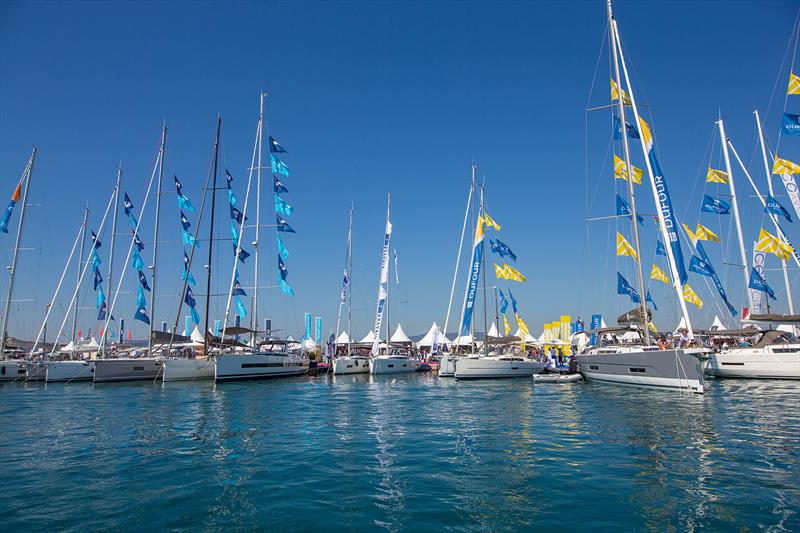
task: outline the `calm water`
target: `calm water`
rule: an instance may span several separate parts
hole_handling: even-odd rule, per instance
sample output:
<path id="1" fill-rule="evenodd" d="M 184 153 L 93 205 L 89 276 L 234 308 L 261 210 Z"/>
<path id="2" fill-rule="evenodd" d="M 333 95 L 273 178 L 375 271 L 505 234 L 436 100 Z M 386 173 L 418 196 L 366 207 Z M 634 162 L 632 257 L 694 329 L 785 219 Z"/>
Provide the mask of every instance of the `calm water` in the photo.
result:
<path id="1" fill-rule="evenodd" d="M 304 378 L 216 385 L 212 383 L 23 385 L 0 385 L 0 485 L 4 531 L 113 529 L 130 530 L 200 530 L 268 528 L 278 530 L 519 530 L 567 528 L 573 530 L 624 529 L 670 531 L 701 529 L 717 531 L 800 531 L 800 383 L 712 381 L 705 397 L 590 384 L 534 386 L 529 380 L 462 382 L 415 374 L 398 377 Z"/>

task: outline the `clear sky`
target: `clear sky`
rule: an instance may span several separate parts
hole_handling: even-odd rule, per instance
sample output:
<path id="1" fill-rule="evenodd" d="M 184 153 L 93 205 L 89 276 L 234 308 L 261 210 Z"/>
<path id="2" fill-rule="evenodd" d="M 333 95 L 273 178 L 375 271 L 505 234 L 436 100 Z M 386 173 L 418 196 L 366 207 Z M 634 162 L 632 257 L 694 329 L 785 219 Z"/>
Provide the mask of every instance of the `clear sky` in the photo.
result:
<path id="1" fill-rule="evenodd" d="M 472 160 L 478 163 L 490 213 L 503 227 L 500 236 L 520 257 L 516 265 L 529 280 L 512 288 L 532 332 L 562 314 L 615 317 L 631 305 L 616 293 L 615 267 L 632 277 L 630 259 L 613 257 L 614 223 L 585 223 L 588 195 L 590 217 L 614 214 L 609 148 L 608 111 L 586 114 L 585 107 L 609 102 L 605 2 L 600 2 L 56 2 L 0 2 L 0 200 L 5 206 L 33 145 L 39 147 L 24 241 L 10 333 L 30 337 L 38 327 L 88 203 L 91 227 L 98 227 L 120 160 L 125 170 L 123 188 L 140 208 L 164 118 L 169 126 L 156 323 L 174 321 L 181 265 L 180 230 L 170 173 L 176 172 L 196 206 L 209 163 L 217 113 L 223 117 L 220 163 L 233 172 L 237 194 L 242 200 L 256 126 L 259 90 L 268 90 L 267 118 L 270 131 L 288 150 L 287 201 L 296 208 L 289 222 L 298 232 L 287 237 L 289 280 L 297 294 L 289 299 L 274 289 L 264 290 L 259 316 L 272 316 L 275 328 L 300 336 L 304 310 L 324 317 L 326 334 L 336 322 L 349 205 L 354 204 L 353 335 L 360 337 L 372 326 L 387 192 L 391 192 L 400 286 L 393 286 L 391 324 L 400 319 L 409 334 L 422 333 L 445 316 Z M 618 2 L 614 7 L 639 99 L 650 104 L 662 163 L 680 216 L 696 224 L 706 165 L 718 166 L 719 140 L 711 157 L 707 151 L 718 112 L 762 189 L 766 181 L 754 153 L 753 106 L 765 110 L 774 93 L 775 99 L 766 117 L 766 131 L 774 148 L 789 69 L 784 55 L 798 7 L 795 2 Z M 699 218 L 723 237 L 723 246 L 708 243 L 736 308 L 746 303 L 739 275 L 723 264 L 735 258 L 729 220 Z M 136 280 L 129 266 L 116 313 L 140 339 L 146 330 L 133 320 Z M 746 240 L 755 238 L 763 218 L 743 180 L 739 180 Z M 675 305 L 664 288 L 653 288 L 659 327 L 675 327 Z M 702 327 L 718 312 L 713 294 L 696 275 L 691 281 L 707 304 L 691 314 Z M 94 298 L 88 278 L 82 288 L 80 328 L 94 328 Z M 218 293 L 226 291 L 232 262 L 228 243 L 222 243 L 223 254 L 215 261 Z M 275 282 L 274 232 L 266 228 L 262 278 Z M 145 264 L 152 262 L 153 210 L 149 207 L 142 221 Z M 775 310 L 787 310 L 781 273 L 767 272 L 779 298 Z M 781 156 L 800 161 L 800 141 L 782 140 Z M 642 239 L 647 271 L 655 238 L 651 222 Z M 219 235 L 229 237 L 225 197 L 219 202 Z M 201 315 L 205 278 L 199 264 L 193 267 Z M 13 234 L 1 237 L 3 265 L 9 264 Z M 62 298 L 49 327 L 57 330 L 67 300 Z M 272 220 L 271 195 L 264 194 L 265 223 Z M 649 189 L 641 189 L 645 213 L 653 210 Z M 252 268 L 242 269 L 245 286 L 252 283 Z M 214 313 L 219 318 L 225 299 L 218 298 Z M 9 278 L 4 273 L 0 287 L 4 298 Z M 455 306 L 460 307 L 462 284 L 459 280 Z M 800 243 L 797 220 L 790 233 Z M 791 281 L 800 290 L 796 268 Z M 786 194 L 778 197 L 791 210 Z"/>

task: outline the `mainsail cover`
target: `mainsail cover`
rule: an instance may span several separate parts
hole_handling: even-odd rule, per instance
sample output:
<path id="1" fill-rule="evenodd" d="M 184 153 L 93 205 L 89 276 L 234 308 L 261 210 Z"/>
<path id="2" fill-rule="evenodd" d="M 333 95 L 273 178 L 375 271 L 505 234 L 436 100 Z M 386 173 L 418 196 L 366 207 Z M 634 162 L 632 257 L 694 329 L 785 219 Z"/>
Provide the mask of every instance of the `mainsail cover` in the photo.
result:
<path id="1" fill-rule="evenodd" d="M 388 278 L 390 241 L 392 230 L 392 225 L 389 218 L 389 213 L 387 210 L 387 216 L 381 263 L 381 269 L 375 320 L 374 329 L 373 327 L 374 338 L 372 346 L 372 354 L 377 355 L 379 351 L 380 335 L 382 324 L 382 319 L 387 299 Z"/>

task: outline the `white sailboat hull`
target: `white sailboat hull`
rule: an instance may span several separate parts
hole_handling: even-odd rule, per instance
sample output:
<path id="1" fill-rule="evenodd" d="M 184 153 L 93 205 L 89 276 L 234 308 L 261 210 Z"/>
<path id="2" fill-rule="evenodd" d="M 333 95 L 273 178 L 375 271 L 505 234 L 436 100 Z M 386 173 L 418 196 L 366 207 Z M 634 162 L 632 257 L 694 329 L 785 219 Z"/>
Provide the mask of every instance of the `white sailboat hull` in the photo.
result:
<path id="1" fill-rule="evenodd" d="M 386 374 L 405 373 L 416 372 L 419 364 L 416 360 L 405 357 L 383 356 L 378 356 L 371 359 L 369 363 L 369 370 L 372 375 Z"/>
<path id="2" fill-rule="evenodd" d="M 293 354 L 278 352 L 259 352 L 255 353 L 233 354 L 223 354 L 215 357 L 215 381 L 229 381 L 255 379 L 263 379 L 303 375 L 307 372 L 309 363 L 307 358 Z"/>
<path id="3" fill-rule="evenodd" d="M 456 362 L 459 357 L 455 355 L 448 354 L 441 357 L 439 364 L 438 375 L 440 377 L 454 377 L 455 375 Z"/>
<path id="4" fill-rule="evenodd" d="M 600 353 L 575 356 L 580 372 L 587 380 L 598 382 L 654 388 L 685 390 L 700 394 L 704 393 L 704 384 L 700 350 L 635 350 L 613 353 Z"/>
<path id="5" fill-rule="evenodd" d="M 368 374 L 370 370 L 369 358 L 365 357 L 338 357 L 333 360 L 333 375 L 358 374 Z"/>
<path id="6" fill-rule="evenodd" d="M 729 351 L 711 355 L 705 373 L 716 377 L 731 378 L 780 379 L 800 379 L 800 345 L 788 345 L 762 348 L 736 348 Z"/>
<path id="7" fill-rule="evenodd" d="M 91 361 L 49 361 L 44 364 L 46 368 L 46 373 L 45 378 L 46 382 L 61 382 L 84 381 L 89 381 L 93 380 L 95 369 L 95 364 Z"/>
<path id="8" fill-rule="evenodd" d="M 21 382 L 26 380 L 28 362 L 20 360 L 8 360 L 4 361 L 0 361 L 0 381 L 16 381 Z"/>
<path id="9" fill-rule="evenodd" d="M 215 364 L 213 359 L 168 358 L 163 360 L 163 381 L 177 381 L 215 379 Z"/>
<path id="10" fill-rule="evenodd" d="M 492 379 L 526 377 L 530 377 L 543 371 L 545 366 L 542 362 L 514 357 L 466 357 L 456 360 L 455 378 L 459 380 L 470 379 Z"/>

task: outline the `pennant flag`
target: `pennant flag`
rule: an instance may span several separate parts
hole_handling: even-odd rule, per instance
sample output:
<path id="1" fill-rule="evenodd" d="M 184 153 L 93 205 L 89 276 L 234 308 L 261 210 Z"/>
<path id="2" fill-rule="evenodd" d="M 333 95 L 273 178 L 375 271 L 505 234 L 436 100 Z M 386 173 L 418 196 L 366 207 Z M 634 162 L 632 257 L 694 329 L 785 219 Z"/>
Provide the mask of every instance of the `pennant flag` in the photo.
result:
<path id="1" fill-rule="evenodd" d="M 790 72 L 790 76 L 788 85 L 787 90 L 787 95 L 800 95 L 800 76 L 795 75 L 793 72 Z"/>
<path id="2" fill-rule="evenodd" d="M 102 262 L 99 256 L 94 249 L 91 255 L 92 265 L 92 267 L 93 271 L 97 271 Z"/>
<path id="3" fill-rule="evenodd" d="M 186 292 L 184 297 L 184 301 L 190 308 L 194 308 L 196 305 L 196 301 L 193 295 L 193 290 L 192 292 L 191 287 L 187 287 Z"/>
<path id="4" fill-rule="evenodd" d="M 138 251 L 140 252 L 144 250 L 144 245 L 143 243 L 136 233 L 134 229 L 132 232 L 133 234 L 134 243 Z"/>
<path id="5" fill-rule="evenodd" d="M 142 287 L 140 286 L 138 289 L 137 294 L 137 298 L 136 302 L 138 307 L 140 307 L 145 308 L 147 304 L 145 295 Z"/>
<path id="6" fill-rule="evenodd" d="M 501 226 L 498 224 L 484 211 L 483 216 L 485 227 L 491 227 L 497 231 L 501 231 Z"/>
<path id="7" fill-rule="evenodd" d="M 194 307 L 190 307 L 190 311 L 191 319 L 196 325 L 199 325 L 200 321 L 200 317 L 198 313 Z"/>
<path id="8" fill-rule="evenodd" d="M 684 286 L 683 296 L 685 301 L 694 305 L 699 309 L 702 309 L 703 305 L 702 301 L 692 288 L 686 283 Z"/>
<path id="9" fill-rule="evenodd" d="M 622 198 L 617 193 L 616 198 L 616 214 L 619 216 L 632 216 L 632 211 L 629 204 Z M 643 224 L 644 220 L 642 216 L 637 214 L 637 221 L 641 224 Z"/>
<path id="10" fill-rule="evenodd" d="M 127 193 L 126 194 L 125 192 L 123 201 L 124 207 L 124 211 L 126 215 L 131 216 L 133 213 L 133 205 Z"/>
<path id="11" fill-rule="evenodd" d="M 790 222 L 793 222 L 789 213 L 772 195 L 768 195 L 765 207 L 765 212 L 774 214 L 782 216 Z"/>
<path id="12" fill-rule="evenodd" d="M 94 278 L 93 285 L 94 289 L 92 290 L 97 290 L 98 287 L 103 281 L 102 275 L 100 274 L 99 269 L 94 269 Z"/>
<path id="13" fill-rule="evenodd" d="M 800 136 L 800 115 L 785 113 L 784 112 L 783 116 L 781 132 L 786 135 L 795 136 Z"/>
<path id="14" fill-rule="evenodd" d="M 767 283 L 763 276 L 754 268 L 752 268 L 748 288 L 763 292 L 766 292 L 771 299 L 776 300 L 775 293 Z"/>
<path id="15" fill-rule="evenodd" d="M 248 252 L 243 248 L 239 248 L 238 254 L 237 257 L 240 262 L 245 263 L 247 258 L 249 258 L 251 254 Z M 236 255 L 236 247 L 234 244 L 234 255 Z"/>
<path id="16" fill-rule="evenodd" d="M 242 287 L 237 277 L 234 283 L 234 287 L 232 293 L 232 295 L 237 296 L 246 296 L 246 293 Z"/>
<path id="17" fill-rule="evenodd" d="M 689 270 L 704 276 L 712 277 L 714 273 L 714 270 L 709 263 L 701 259 L 696 256 L 692 255 L 690 259 Z"/>
<path id="18" fill-rule="evenodd" d="M 614 175 L 616 179 L 620 179 L 627 180 L 627 175 L 628 175 L 626 162 L 615 154 L 614 157 Z M 642 184 L 643 170 L 632 165 L 631 165 L 634 183 L 641 185 Z"/>
<path id="19" fill-rule="evenodd" d="M 247 312 L 245 307 L 238 295 L 235 299 L 235 301 L 237 309 L 237 313 L 239 317 L 243 319 L 247 316 Z"/>
<path id="20" fill-rule="evenodd" d="M 776 254 L 779 247 L 779 239 L 761 227 L 756 248 L 757 251 Z"/>
<path id="21" fill-rule="evenodd" d="M 634 249 L 622 235 L 620 232 L 617 232 L 617 247 L 616 256 L 630 256 L 636 261 L 638 261 L 638 256 Z"/>
<path id="22" fill-rule="evenodd" d="M 296 233 L 288 224 L 286 220 L 281 217 L 280 215 L 276 215 L 276 219 L 277 231 L 279 232 Z"/>
<path id="23" fill-rule="evenodd" d="M 494 264 L 496 277 L 500 279 L 512 280 L 514 281 L 525 282 L 526 280 L 525 276 L 523 275 L 517 270 L 504 262 L 502 267 L 498 266 L 496 263 Z"/>
<path id="24" fill-rule="evenodd" d="M 652 266 L 650 277 L 652 279 L 660 281 L 666 284 L 669 284 L 669 279 L 663 270 L 659 266 L 654 263 Z"/>
<path id="25" fill-rule="evenodd" d="M 286 259 L 289 255 L 289 253 L 285 246 L 281 237 L 277 235 L 277 249 L 279 254 L 282 259 Z"/>
<path id="26" fill-rule="evenodd" d="M 14 208 L 20 197 L 23 180 L 21 179 L 19 182 L 12 195 L 12 197 L 5 211 L 0 219 L 0 230 L 4 233 L 8 233 L 8 225 Z"/>
<path id="27" fill-rule="evenodd" d="M 711 278 L 721 297 L 732 317 L 736 317 L 738 313 L 736 309 L 730 303 L 725 290 L 711 263 L 711 261 L 701 242 L 697 242 L 695 246 L 700 259 L 702 260 L 702 263 L 695 265 L 701 270 L 700 274 L 705 275 Z"/>
<path id="28" fill-rule="evenodd" d="M 695 233 L 695 240 L 704 241 L 717 242 L 721 242 L 720 238 L 709 229 L 706 227 L 698 223 Z"/>
<path id="29" fill-rule="evenodd" d="M 660 240 L 657 240 L 656 253 L 656 255 L 661 255 L 666 257 L 667 255 L 666 251 L 663 244 Z"/>
<path id="30" fill-rule="evenodd" d="M 181 276 L 181 281 L 187 281 L 188 276 L 188 285 L 195 285 L 196 283 L 195 279 L 189 270 L 189 257 L 184 250 L 184 263 L 183 270 Z"/>
<path id="31" fill-rule="evenodd" d="M 712 169 L 709 165 L 707 172 L 706 182 L 727 184 L 729 180 L 728 179 L 728 174 L 724 171 L 716 169 Z"/>
<path id="32" fill-rule="evenodd" d="M 104 305 L 105 301 L 105 295 L 101 284 L 98 288 L 97 292 L 96 303 L 96 309 L 99 309 L 98 310 Z"/>
<path id="33" fill-rule="evenodd" d="M 618 271 L 617 274 L 617 278 L 618 282 L 617 289 L 617 294 L 622 295 L 626 295 L 630 297 L 633 302 L 638 304 L 641 300 L 638 291 L 632 286 L 629 283 Z"/>
<path id="34" fill-rule="evenodd" d="M 274 204 L 276 213 L 286 216 L 290 216 L 293 212 L 293 207 L 287 203 L 281 198 L 276 194 L 274 194 Z"/>
<path id="35" fill-rule="evenodd" d="M 525 339 L 529 334 L 529 328 L 519 315 L 515 314 L 515 316 L 516 322 L 522 334 L 522 340 L 524 344 Z"/>
<path id="36" fill-rule="evenodd" d="M 232 189 L 228 188 L 228 197 L 229 203 L 232 207 L 233 206 L 237 204 L 238 200 L 235 194 Z"/>
<path id="37" fill-rule="evenodd" d="M 616 81 L 612 78 L 610 81 L 611 98 L 613 102 L 614 101 L 619 100 L 620 94 L 620 89 Z M 629 96 L 623 88 L 621 91 L 623 104 L 627 105 L 631 105 L 631 101 Z"/>
<path id="38" fill-rule="evenodd" d="M 688 225 L 684 224 L 682 224 L 683 227 L 692 242 L 696 242 L 697 240 L 695 233 L 694 233 Z"/>
<path id="39" fill-rule="evenodd" d="M 511 331 L 511 327 L 505 314 L 503 314 L 504 330 L 504 335 L 507 336 L 509 335 Z"/>
<path id="40" fill-rule="evenodd" d="M 138 251 L 134 249 L 132 253 L 131 264 L 132 269 L 141 271 L 144 267 L 143 261 Z"/>
<path id="41" fill-rule="evenodd" d="M 288 193 L 288 190 L 282 182 L 277 177 L 273 176 L 274 182 L 274 193 Z"/>
<path id="42" fill-rule="evenodd" d="M 271 170 L 273 174 L 279 174 L 289 178 L 290 173 L 289 169 L 279 158 L 272 154 L 270 154 L 271 162 Z"/>
<path id="43" fill-rule="evenodd" d="M 293 290 L 285 280 L 281 279 L 279 281 L 279 286 L 283 293 L 284 292 L 287 296 L 291 296 L 295 295 Z"/>
<path id="44" fill-rule="evenodd" d="M 516 299 L 514 297 L 509 287 L 508 292 L 509 296 L 511 300 L 513 312 L 516 314 L 518 312 L 518 308 Z"/>
<path id="45" fill-rule="evenodd" d="M 729 214 L 731 206 L 730 204 L 720 199 L 708 195 L 704 195 L 701 208 L 701 211 L 718 214 Z"/>
<path id="46" fill-rule="evenodd" d="M 177 196 L 177 201 L 180 209 L 185 209 L 190 212 L 194 212 L 194 208 L 191 202 L 188 197 L 183 194 L 182 190 L 182 186 L 176 175 L 173 175 L 175 183 Z"/>
<path id="47" fill-rule="evenodd" d="M 501 314 L 505 314 L 507 310 L 508 306 L 508 302 L 502 292 L 502 290 L 498 289 L 498 293 L 500 298 L 500 310 Z"/>
<path id="48" fill-rule="evenodd" d="M 646 302 L 648 302 L 652 304 L 654 310 L 656 311 L 658 310 L 657 306 L 648 290 L 646 293 Z M 652 324 L 652 322 L 649 323 Z"/>
<path id="49" fill-rule="evenodd" d="M 182 238 L 183 245 L 189 246 L 193 246 L 193 245 L 199 248 L 199 244 L 196 244 L 196 240 L 194 236 L 189 232 L 183 229 L 182 233 L 183 239 Z"/>
<path id="50" fill-rule="evenodd" d="M 613 138 L 616 140 L 621 140 L 621 126 L 619 118 L 616 116 L 613 117 L 614 131 Z M 628 137 L 632 139 L 639 139 L 640 137 L 638 132 L 634 126 L 626 121 L 626 129 Z"/>
<path id="51" fill-rule="evenodd" d="M 774 155 L 774 162 L 772 172 L 774 174 L 800 174 L 800 165 L 786 159 L 782 159 Z"/>
<path id="52" fill-rule="evenodd" d="M 230 189 L 233 181 L 234 179 L 233 177 L 227 168 L 225 170 L 225 175 L 227 184 L 227 188 Z"/>
<path id="53" fill-rule="evenodd" d="M 278 266 L 281 279 L 286 280 L 288 277 L 288 271 L 280 255 L 278 255 Z"/>
<path id="54" fill-rule="evenodd" d="M 139 281 L 141 285 L 145 290 L 150 291 L 150 288 L 147 282 L 146 277 L 142 270 L 138 270 L 138 275 Z"/>
<path id="55" fill-rule="evenodd" d="M 244 221 L 248 220 L 239 209 L 233 206 L 230 206 L 230 213 L 231 219 L 235 220 L 237 224 L 242 225 Z"/>
<path id="56" fill-rule="evenodd" d="M 270 152 L 273 153 L 287 153 L 287 152 L 273 137 L 269 136 L 269 140 Z"/>
<path id="57" fill-rule="evenodd" d="M 102 245 L 101 241 L 99 241 L 97 236 L 95 232 L 94 231 L 90 231 L 91 235 L 91 242 L 92 242 L 95 249 L 99 249 Z"/>
<path id="58" fill-rule="evenodd" d="M 150 320 L 148 316 L 144 307 L 139 307 L 136 311 L 133 318 L 149 325 L 150 324 Z"/>
<path id="59" fill-rule="evenodd" d="M 239 243 L 239 238 L 240 236 L 237 225 L 232 221 L 230 223 L 230 228 L 233 242 L 234 246 L 234 250 L 236 248 L 238 243 Z"/>
<path id="60" fill-rule="evenodd" d="M 183 230 L 187 230 L 191 227 L 191 223 L 182 211 L 180 211 L 179 210 L 181 223 Z"/>
<path id="61" fill-rule="evenodd" d="M 491 238 L 490 241 L 491 251 L 503 257 L 508 256 L 514 261 L 516 261 L 517 257 L 509 247 L 498 239 L 492 240 Z"/>
<path id="62" fill-rule="evenodd" d="M 104 301 L 98 311 L 97 319 L 98 321 L 102 321 L 106 320 L 107 305 Z M 111 337 L 113 337 L 113 330 L 109 327 Z"/>

